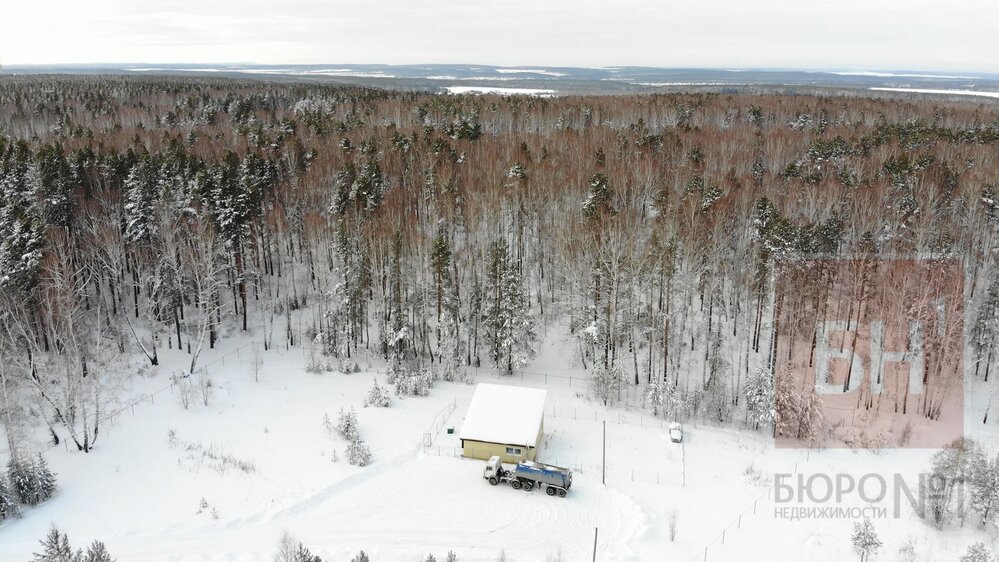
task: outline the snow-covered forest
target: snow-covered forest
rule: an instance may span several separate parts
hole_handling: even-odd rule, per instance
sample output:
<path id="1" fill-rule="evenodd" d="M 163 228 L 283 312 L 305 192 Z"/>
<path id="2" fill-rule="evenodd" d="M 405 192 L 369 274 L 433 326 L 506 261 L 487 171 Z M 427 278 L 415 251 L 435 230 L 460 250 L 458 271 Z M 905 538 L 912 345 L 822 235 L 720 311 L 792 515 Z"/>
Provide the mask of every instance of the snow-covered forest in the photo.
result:
<path id="1" fill-rule="evenodd" d="M 774 417 L 777 318 L 779 271 L 800 270 L 808 258 L 918 258 L 959 261 L 965 270 L 966 376 L 982 393 L 979 424 L 996 424 L 987 409 L 999 383 L 995 345 L 999 306 L 999 106 L 993 103 L 894 100 L 885 98 L 715 94 L 540 98 L 438 95 L 297 83 L 205 78 L 9 76 L 0 81 L 0 418 L 11 462 L 37 464 L 34 435 L 87 454 L 106 440 L 105 414 L 130 394 L 131 374 L 158 365 L 164 349 L 186 353 L 185 369 L 171 375 L 208 403 L 212 382 L 197 376 L 206 355 L 226 341 L 251 334 L 265 350 L 312 346 L 333 369 L 349 374 L 374 359 L 404 394 L 422 395 L 433 380 L 466 381 L 479 366 L 506 375 L 529 369 L 548 341 L 565 341 L 564 368 L 586 370 L 593 400 L 608 406 L 632 395 L 648 415 L 777 433 L 820 445 L 822 433 Z M 817 286 L 827 279 L 798 272 Z"/>

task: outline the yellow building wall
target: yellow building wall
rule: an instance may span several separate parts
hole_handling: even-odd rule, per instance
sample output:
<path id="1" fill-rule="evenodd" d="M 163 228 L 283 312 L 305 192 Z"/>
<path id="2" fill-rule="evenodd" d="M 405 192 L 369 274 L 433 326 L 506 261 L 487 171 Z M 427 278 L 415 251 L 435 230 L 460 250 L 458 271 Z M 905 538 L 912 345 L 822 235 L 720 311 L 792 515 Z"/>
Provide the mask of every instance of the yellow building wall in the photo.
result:
<path id="1" fill-rule="evenodd" d="M 463 457 L 486 460 L 493 456 L 500 456 L 503 463 L 514 464 L 523 460 L 535 460 L 538 446 L 539 446 L 543 437 L 544 423 L 542 418 L 542 420 L 534 446 L 509 445 L 471 440 L 466 439 L 462 440 L 463 446 Z M 506 452 L 507 447 L 512 447 L 521 449 L 521 455 L 511 455 Z"/>
<path id="2" fill-rule="evenodd" d="M 535 460 L 536 448 L 528 446 L 509 445 L 492 443 L 469 440 L 463 440 L 463 456 L 467 458 L 472 458 L 486 460 L 493 456 L 500 456 L 503 463 L 514 464 L 523 460 Z M 506 452 L 507 447 L 513 447 L 521 450 L 522 455 L 511 455 Z"/>

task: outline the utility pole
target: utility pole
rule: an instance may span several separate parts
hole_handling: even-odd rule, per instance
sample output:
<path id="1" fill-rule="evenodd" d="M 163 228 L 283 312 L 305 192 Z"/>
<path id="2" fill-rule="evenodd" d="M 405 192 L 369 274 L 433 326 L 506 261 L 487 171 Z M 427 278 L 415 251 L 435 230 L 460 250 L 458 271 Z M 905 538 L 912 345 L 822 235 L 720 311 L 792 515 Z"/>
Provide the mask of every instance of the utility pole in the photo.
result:
<path id="1" fill-rule="evenodd" d="M 605 484 L 606 470 L 606 419 L 603 422 L 603 444 L 602 451 L 603 449 L 602 460 L 602 484 L 606 485 Z"/>
<path id="2" fill-rule="evenodd" d="M 599 528 L 595 527 L 594 532 L 594 542 L 593 551 L 592 562 L 596 562 L 597 539 L 598 533 L 598 529 Z"/>

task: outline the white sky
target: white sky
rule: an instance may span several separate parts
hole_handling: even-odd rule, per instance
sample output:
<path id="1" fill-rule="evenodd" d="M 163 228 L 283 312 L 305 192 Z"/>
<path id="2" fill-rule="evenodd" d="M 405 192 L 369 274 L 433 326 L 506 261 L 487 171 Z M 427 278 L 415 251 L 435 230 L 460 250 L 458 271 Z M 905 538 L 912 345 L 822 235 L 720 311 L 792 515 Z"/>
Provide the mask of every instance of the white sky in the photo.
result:
<path id="1" fill-rule="evenodd" d="M 712 67 L 902 69 L 999 72 L 999 2 L 988 0 L 327 0 L 3 0 L 0 10 L 0 64 L 125 62 L 144 63 L 466 63 L 511 65 Z"/>

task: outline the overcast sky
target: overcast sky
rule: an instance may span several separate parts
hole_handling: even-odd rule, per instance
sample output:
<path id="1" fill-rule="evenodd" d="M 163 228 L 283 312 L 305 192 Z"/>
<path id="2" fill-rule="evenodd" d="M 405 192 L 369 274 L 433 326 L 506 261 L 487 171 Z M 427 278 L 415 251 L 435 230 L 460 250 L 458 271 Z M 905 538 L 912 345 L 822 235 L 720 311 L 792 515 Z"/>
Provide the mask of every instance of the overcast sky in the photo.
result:
<path id="1" fill-rule="evenodd" d="M 0 12 L 0 64 L 84 63 L 388 63 L 472 63 L 501 65 L 598 66 L 635 65 L 671 67 L 857 69 L 902 69 L 999 72 L 999 1 L 990 0 L 355 0 L 7 0 Z"/>

